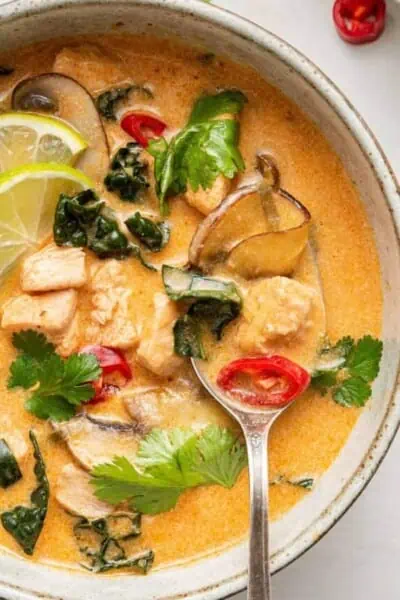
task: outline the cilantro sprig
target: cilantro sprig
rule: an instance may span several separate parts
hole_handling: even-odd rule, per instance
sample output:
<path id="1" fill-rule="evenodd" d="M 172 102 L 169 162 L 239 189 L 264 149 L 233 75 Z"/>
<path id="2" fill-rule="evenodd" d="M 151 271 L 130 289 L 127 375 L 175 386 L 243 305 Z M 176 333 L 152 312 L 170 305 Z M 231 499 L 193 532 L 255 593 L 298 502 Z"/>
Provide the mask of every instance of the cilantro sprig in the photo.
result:
<path id="1" fill-rule="evenodd" d="M 143 439 L 139 447 L 135 464 L 131 463 L 126 457 L 116 456 L 111 463 L 98 464 L 93 470 L 91 483 L 94 485 L 96 497 L 112 504 L 118 504 L 129 499 L 133 509 L 145 514 L 156 514 L 174 508 L 180 496 L 185 490 L 199 486 L 217 484 L 227 488 L 232 488 L 240 473 L 247 463 L 247 457 L 245 448 L 230 430 L 210 424 L 197 436 L 193 431 L 178 428 L 169 430 L 155 429 Z"/>
<path id="2" fill-rule="evenodd" d="M 321 367 L 314 372 L 312 379 L 312 385 L 324 395 L 331 388 L 333 399 L 339 404 L 345 407 L 361 407 L 365 405 L 372 393 L 371 384 L 378 376 L 383 349 L 383 342 L 368 335 L 355 342 L 350 336 L 342 338 L 333 346 L 328 346 L 321 351 L 321 357 L 326 360 L 330 358 L 336 366 L 332 368 L 326 368 Z"/>
<path id="3" fill-rule="evenodd" d="M 10 374 L 8 382 L 8 389 L 19 387 L 32 392 L 25 402 L 25 409 L 41 419 L 52 419 L 56 421 L 68 420 L 74 415 L 78 406 L 87 401 L 93 396 L 93 389 L 92 382 L 100 378 L 101 370 L 97 358 L 90 354 L 73 354 L 65 360 L 56 353 L 54 345 L 47 341 L 46 336 L 31 329 L 13 334 L 12 342 L 19 354 L 10 367 Z"/>
<path id="4" fill-rule="evenodd" d="M 164 137 L 151 141 L 148 148 L 149 153 L 155 158 L 154 171 L 156 182 L 156 189 L 159 200 L 161 215 L 168 215 L 167 197 L 186 192 L 188 185 L 196 192 L 200 187 L 205 190 L 210 188 L 219 174 L 231 179 L 240 171 L 244 170 L 244 161 L 238 148 L 239 128 L 239 123 L 233 119 L 220 119 L 221 115 L 229 114 L 234 115 L 239 113 L 247 100 L 244 94 L 237 90 L 227 90 L 214 95 L 202 96 L 194 105 L 188 124 L 168 143 Z"/>

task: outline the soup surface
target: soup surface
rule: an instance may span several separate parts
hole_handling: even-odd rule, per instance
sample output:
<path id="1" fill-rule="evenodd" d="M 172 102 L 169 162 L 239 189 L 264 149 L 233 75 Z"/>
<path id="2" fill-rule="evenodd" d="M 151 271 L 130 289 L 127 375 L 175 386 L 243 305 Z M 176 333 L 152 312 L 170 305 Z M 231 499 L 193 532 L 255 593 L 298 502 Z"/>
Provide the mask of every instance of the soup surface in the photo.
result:
<path id="1" fill-rule="evenodd" d="M 3 107 L 10 111 L 13 88 L 22 80 L 44 73 L 59 73 L 77 80 L 95 99 L 103 92 L 133 84 L 147 86 L 149 91 L 134 90 L 115 104 L 115 121 L 101 117 L 112 156 L 133 139 L 119 123 L 126 113 L 149 114 L 167 126 L 164 133 L 169 143 L 187 124 L 194 104 L 204 93 L 214 97 L 223 90 L 238 90 L 248 98 L 238 110 L 228 107 L 213 118 L 240 125 L 239 148 L 246 168 L 237 168 L 228 176 L 220 170 L 208 190 L 195 190 L 192 183 L 168 196 L 170 214 L 160 217 L 153 167 L 154 158 L 144 149 L 149 185 L 138 204 L 121 200 L 117 190 L 107 190 L 103 182 L 109 168 L 99 164 L 89 169 L 97 193 L 113 208 L 120 223 L 138 211 L 153 222 L 166 221 L 170 230 L 169 242 L 158 252 L 152 252 L 137 234 L 145 260 L 159 269 L 165 264 L 183 270 L 188 262 L 189 247 L 198 227 L 230 191 L 251 182 L 259 199 L 261 177 L 256 168 L 256 156 L 261 150 L 274 160 L 280 172 L 280 185 L 305 206 L 312 216 L 306 239 L 290 270 L 244 275 L 222 261 L 211 261 L 198 277 L 233 283 L 241 298 L 240 314 L 229 321 L 218 341 L 202 321 L 208 375 L 215 380 L 222 367 L 239 357 L 278 354 L 294 361 L 310 373 L 317 369 L 321 347 L 349 335 L 356 341 L 366 335 L 380 337 L 382 299 L 379 266 L 373 234 L 357 192 L 341 163 L 321 133 L 294 104 L 251 69 L 170 41 L 122 36 L 97 37 L 50 41 L 1 56 L 0 63 L 16 69 L 0 79 Z M 73 530 L 78 515 L 90 519 L 110 512 L 102 501 L 97 513 L 85 513 L 85 503 L 98 502 L 85 478 L 96 463 L 110 462 L 116 454 L 132 459 L 137 441 L 154 429 L 184 428 L 200 436 L 209 423 L 230 429 L 241 440 L 236 423 L 199 387 L 188 360 L 174 352 L 173 327 L 194 300 L 176 302 L 167 296 L 161 272 L 147 269 L 132 255 L 123 260 L 103 258 L 86 248 L 70 260 L 84 260 L 83 281 L 59 285 L 74 294 L 72 309 L 66 296 L 62 298 L 62 314 L 56 315 L 57 326 L 71 309 L 76 329 L 60 336 L 31 320 L 25 306 L 23 319 L 6 320 L 11 302 L 24 294 L 35 301 L 44 294 L 62 294 L 57 287 L 27 289 L 26 278 L 36 269 L 24 255 L 5 276 L 0 295 L 3 312 L 0 349 L 0 438 L 5 440 L 18 461 L 23 477 L 0 492 L 0 511 L 6 511 L 19 504 L 29 506 L 29 495 L 36 485 L 28 431 L 34 430 L 46 467 L 50 488 L 49 509 L 31 559 L 78 569 L 83 557 Z M 31 391 L 7 387 L 11 362 L 17 357 L 11 333 L 25 329 L 41 330 L 64 357 L 92 344 L 119 348 L 133 373 L 132 379 L 119 374 L 103 375 L 109 385 L 101 402 L 84 405 L 84 413 L 101 420 L 90 422 L 80 417 L 57 423 L 23 407 Z M 270 506 L 273 519 L 278 519 L 311 491 L 343 447 L 360 413 L 360 407 L 341 404 L 311 385 L 285 412 L 274 426 L 270 440 Z M 221 485 L 196 485 L 180 494 L 174 507 L 142 516 L 141 535 L 128 541 L 128 555 L 143 549 L 153 549 L 156 566 L 191 560 L 234 544 L 246 535 L 248 524 L 248 477 L 244 467 L 230 489 Z M 21 544 L 0 525 L 0 546 L 23 556 Z M 244 237 L 260 233 L 258 220 L 248 207 L 242 218 L 257 229 Z M 282 382 L 267 374 L 268 384 L 280 399 Z M 149 137 L 154 124 L 146 120 L 139 131 Z M 45 248 L 55 241 L 49 229 L 47 237 L 38 243 Z M 82 510 L 75 508 L 68 492 L 81 498 Z M 277 190 L 266 189 L 265 196 L 280 202 Z M 62 263 L 54 269 L 53 278 L 67 267 Z M 295 220 L 305 216 L 291 205 Z M 268 218 L 260 229 L 274 230 Z M 118 424 L 107 429 L 105 418 Z M 32 246 L 28 258 L 40 249 Z M 53 271 L 47 265 L 44 277 Z M 195 151 L 188 160 L 196 161 Z"/>

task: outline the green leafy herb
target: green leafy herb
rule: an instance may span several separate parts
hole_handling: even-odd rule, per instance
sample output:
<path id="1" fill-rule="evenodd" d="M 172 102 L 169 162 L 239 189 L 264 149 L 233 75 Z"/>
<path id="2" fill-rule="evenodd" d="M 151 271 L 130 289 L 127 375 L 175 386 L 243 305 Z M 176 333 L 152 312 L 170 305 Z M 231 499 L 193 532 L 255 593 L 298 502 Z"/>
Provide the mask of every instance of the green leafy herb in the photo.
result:
<path id="1" fill-rule="evenodd" d="M 141 158 L 142 149 L 138 143 L 130 142 L 124 147 L 119 149 L 113 158 L 111 164 L 111 168 L 104 180 L 105 185 L 109 191 L 117 193 L 122 200 L 129 202 L 137 202 L 142 196 L 149 186 L 147 174 L 148 166 Z"/>
<path id="2" fill-rule="evenodd" d="M 221 338 L 224 328 L 241 313 L 242 300 L 238 290 L 234 283 L 203 276 L 196 273 L 165 265 L 162 269 L 163 281 L 167 295 L 174 301 L 195 301 L 190 307 L 187 316 L 178 320 L 174 328 L 175 342 L 175 352 L 182 356 L 191 356 L 205 359 L 205 354 L 200 341 L 200 323 L 206 323 L 218 340 Z"/>
<path id="3" fill-rule="evenodd" d="M 138 238 L 141 243 L 153 252 L 158 252 L 165 247 L 169 240 L 170 236 L 170 229 L 168 223 L 164 222 L 155 222 L 148 218 L 144 217 L 137 211 L 133 216 L 128 218 L 125 223 L 130 232 Z"/>
<path id="4" fill-rule="evenodd" d="M 114 569 L 131 567 L 136 568 L 145 573 L 150 569 L 155 556 L 151 550 L 146 550 L 128 558 L 122 542 L 141 535 L 141 515 L 124 512 L 113 513 L 109 517 L 91 521 L 81 516 L 74 526 L 74 532 L 80 551 L 87 560 L 82 566 L 95 573 L 104 572 Z"/>
<path id="5" fill-rule="evenodd" d="M 188 314 L 184 315 L 186 316 L 181 317 L 176 321 L 173 329 L 174 337 L 174 350 L 177 355 L 185 357 L 191 357 L 205 359 L 206 357 L 204 349 L 201 340 L 201 334 L 199 321 Z"/>
<path id="6" fill-rule="evenodd" d="M 140 92 L 148 98 L 153 98 L 152 92 L 146 87 L 135 85 L 128 85 L 130 86 L 116 88 L 106 91 L 99 95 L 96 101 L 97 108 L 102 117 L 107 120 L 116 121 L 116 117 L 115 113 L 117 108 L 118 103 L 124 100 L 133 92 Z"/>
<path id="7" fill-rule="evenodd" d="M 48 342 L 42 334 L 30 330 L 13 335 L 13 344 L 20 353 L 10 367 L 10 377 L 8 383 L 9 388 L 21 387 L 27 390 L 35 386 L 34 390 L 25 403 L 25 408 L 33 414 L 42 419 L 50 418 L 58 421 L 67 420 L 75 414 L 76 407 L 90 399 L 93 395 L 93 389 L 92 382 L 97 380 L 101 376 L 101 371 L 98 361 L 94 355 L 88 354 L 73 354 L 66 359 L 62 359 L 55 351 L 54 346 Z"/>
<path id="8" fill-rule="evenodd" d="M 4 439 L 0 439 L 0 487 L 7 488 L 21 479 L 22 475 L 16 458 L 7 443 Z"/>
<path id="9" fill-rule="evenodd" d="M 115 505 L 128 499 L 135 509 L 146 514 L 155 514 L 172 509 L 176 504 L 181 494 L 187 489 L 203 485 L 217 484 L 230 488 L 234 485 L 241 471 L 247 463 L 246 449 L 229 430 L 211 424 L 197 436 L 194 432 L 181 429 L 163 430 L 153 430 L 140 444 L 136 464 L 132 464 L 124 457 L 115 457 L 113 462 L 97 465 L 92 472 L 96 496 Z"/>
<path id="10" fill-rule="evenodd" d="M 113 211 L 105 206 L 104 202 L 100 201 L 93 190 L 86 190 L 72 197 L 61 193 L 56 209 L 53 231 L 55 243 L 59 246 L 87 247 L 101 259 L 112 258 L 121 260 L 130 257 L 135 257 L 147 268 L 151 270 L 157 269 L 145 261 L 138 245 L 129 242 L 128 238 L 121 230 L 118 222 Z"/>
<path id="11" fill-rule="evenodd" d="M 5 66 L 0 66 L 0 76 L 7 76 L 13 73 L 14 73 L 15 69 L 11 67 Z"/>
<path id="12" fill-rule="evenodd" d="M 274 485 L 285 484 L 290 485 L 295 487 L 299 487 L 305 490 L 310 491 L 312 490 L 315 482 L 314 478 L 311 478 L 289 479 L 281 474 L 272 481 L 270 481 L 270 485 Z"/>
<path id="13" fill-rule="evenodd" d="M 244 169 L 244 162 L 238 148 L 239 124 L 235 119 L 217 119 L 217 117 L 227 113 L 236 114 L 241 110 L 246 100 L 245 96 L 239 92 L 228 90 L 212 96 L 205 96 L 199 99 L 195 105 L 187 126 L 168 143 L 164 138 L 151 141 L 148 148 L 149 153 L 155 158 L 154 170 L 156 182 L 156 189 L 160 204 L 160 213 L 164 215 L 168 214 L 167 196 L 185 192 L 188 185 L 196 192 L 201 186 L 205 190 L 210 188 L 219 174 L 231 179 L 240 171 Z"/>
<path id="14" fill-rule="evenodd" d="M 18 506 L 11 510 L 1 513 L 1 521 L 6 531 L 11 534 L 21 547 L 26 554 L 32 555 L 37 541 L 41 533 L 47 512 L 49 496 L 49 485 L 46 474 L 46 468 L 34 433 L 30 430 L 30 438 L 34 451 L 35 464 L 34 471 L 38 485 L 31 495 L 31 507 Z"/>
<path id="15" fill-rule="evenodd" d="M 381 341 L 367 335 L 356 342 L 349 336 L 341 339 L 333 346 L 329 345 L 321 350 L 322 363 L 314 373 L 312 379 L 312 385 L 324 394 L 331 388 L 333 399 L 339 404 L 346 407 L 363 407 L 371 395 L 371 383 L 378 376 L 383 349 L 383 345 Z"/>

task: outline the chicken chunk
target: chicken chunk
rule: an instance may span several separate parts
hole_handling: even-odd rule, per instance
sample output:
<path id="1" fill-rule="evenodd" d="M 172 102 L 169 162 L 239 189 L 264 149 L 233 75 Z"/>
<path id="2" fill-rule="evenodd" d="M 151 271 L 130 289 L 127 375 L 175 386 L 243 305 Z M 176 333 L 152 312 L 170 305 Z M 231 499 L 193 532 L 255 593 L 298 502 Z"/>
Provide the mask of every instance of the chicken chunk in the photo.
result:
<path id="1" fill-rule="evenodd" d="M 91 93 L 101 91 L 106 88 L 117 83 L 122 83 L 126 78 L 121 60 L 115 55 L 111 55 L 111 52 L 107 52 L 97 45 L 87 43 L 74 47 L 64 47 L 56 56 L 53 67 L 53 71 L 70 77 L 77 80 Z"/>
<path id="2" fill-rule="evenodd" d="M 308 326 L 308 320 L 313 304 L 314 291 L 295 280 L 284 277 L 273 277 L 259 282 L 254 285 L 245 299 L 242 322 L 239 328 L 238 337 L 239 346 L 243 351 L 252 353 L 263 352 L 273 349 L 274 345 L 284 343 L 301 334 L 302 330 Z"/>
<path id="3" fill-rule="evenodd" d="M 87 341 L 91 342 L 125 349 L 133 346 L 138 340 L 137 332 L 129 313 L 129 303 L 132 291 L 126 285 L 126 278 L 121 264 L 117 260 L 101 261 L 92 266 L 90 276 L 90 287 L 93 293 L 92 298 L 93 309 L 91 313 L 92 324 L 87 328 L 86 335 Z"/>
<path id="4" fill-rule="evenodd" d="M 75 515 L 92 519 L 98 519 L 106 517 L 115 510 L 113 506 L 100 500 L 95 496 L 93 487 L 90 483 L 90 475 L 70 462 L 64 466 L 61 471 L 56 482 L 55 496 L 60 505 L 69 512 Z"/>
<path id="5" fill-rule="evenodd" d="M 18 331 L 24 329 L 35 329 L 51 335 L 55 335 L 63 333 L 71 323 L 75 313 L 77 304 L 77 294 L 76 290 L 66 290 L 62 291 L 50 292 L 35 296 L 25 294 L 12 298 L 4 305 L 2 319 L 1 323 L 3 328 L 11 331 Z"/>
<path id="6" fill-rule="evenodd" d="M 13 453 L 18 463 L 20 463 L 27 457 L 29 450 L 28 445 L 25 440 L 21 432 L 14 427 L 11 419 L 5 415 L 0 418 L 0 439 L 4 439 Z"/>
<path id="7" fill-rule="evenodd" d="M 175 354 L 174 349 L 174 345 L 173 326 L 179 315 L 176 305 L 163 293 L 156 293 L 154 297 L 154 315 L 145 325 L 142 338 L 137 351 L 137 359 L 140 364 L 155 374 L 161 377 L 168 377 L 174 374 L 183 364 L 183 359 Z"/>
<path id="8" fill-rule="evenodd" d="M 40 251 L 30 256 L 23 262 L 21 274 L 21 287 L 24 292 L 42 292 L 59 290 L 71 288 L 78 288 L 86 283 L 85 255 L 82 249 L 61 247 L 51 244 Z"/>

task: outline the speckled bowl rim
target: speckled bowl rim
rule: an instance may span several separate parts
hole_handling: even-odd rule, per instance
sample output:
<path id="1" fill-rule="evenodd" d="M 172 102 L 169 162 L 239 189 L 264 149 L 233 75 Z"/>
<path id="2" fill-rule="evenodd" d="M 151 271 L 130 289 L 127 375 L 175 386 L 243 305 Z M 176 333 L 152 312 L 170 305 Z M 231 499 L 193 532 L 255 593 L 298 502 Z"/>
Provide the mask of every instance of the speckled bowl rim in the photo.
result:
<path id="1" fill-rule="evenodd" d="M 351 133 L 372 169 L 383 193 L 395 227 L 398 245 L 400 240 L 400 189 L 394 173 L 380 145 L 365 121 L 336 85 L 310 60 L 300 52 L 281 38 L 248 20 L 225 9 L 207 4 L 199 0 L 117 0 L 40 0 L 40 7 L 36 4 L 39 0 L 12 0 L 4 5 L 0 5 L 2 14 L 0 24 L 44 12 L 73 5 L 127 5 L 131 4 L 172 9 L 178 13 L 191 16 L 214 24 L 239 36 L 263 50 L 272 53 L 282 62 L 294 70 L 322 96 Z M 316 539 L 306 540 L 303 544 L 293 543 L 294 548 L 277 572 L 289 565 L 311 548 L 327 533 L 350 508 L 370 482 L 390 448 L 400 424 L 399 357 L 397 357 L 397 384 L 393 388 L 387 410 L 379 431 L 365 456 L 365 460 L 355 475 L 342 490 L 324 513 L 317 518 L 321 533 Z M 199 600 L 217 600 L 226 599 L 246 588 L 246 573 L 245 572 L 221 581 L 217 585 L 199 589 L 192 593 L 171 597 L 172 600 L 195 598 Z M 37 596 L 56 600 L 56 596 L 47 596 Z M 14 590 L 21 589 L 16 585 Z"/>

